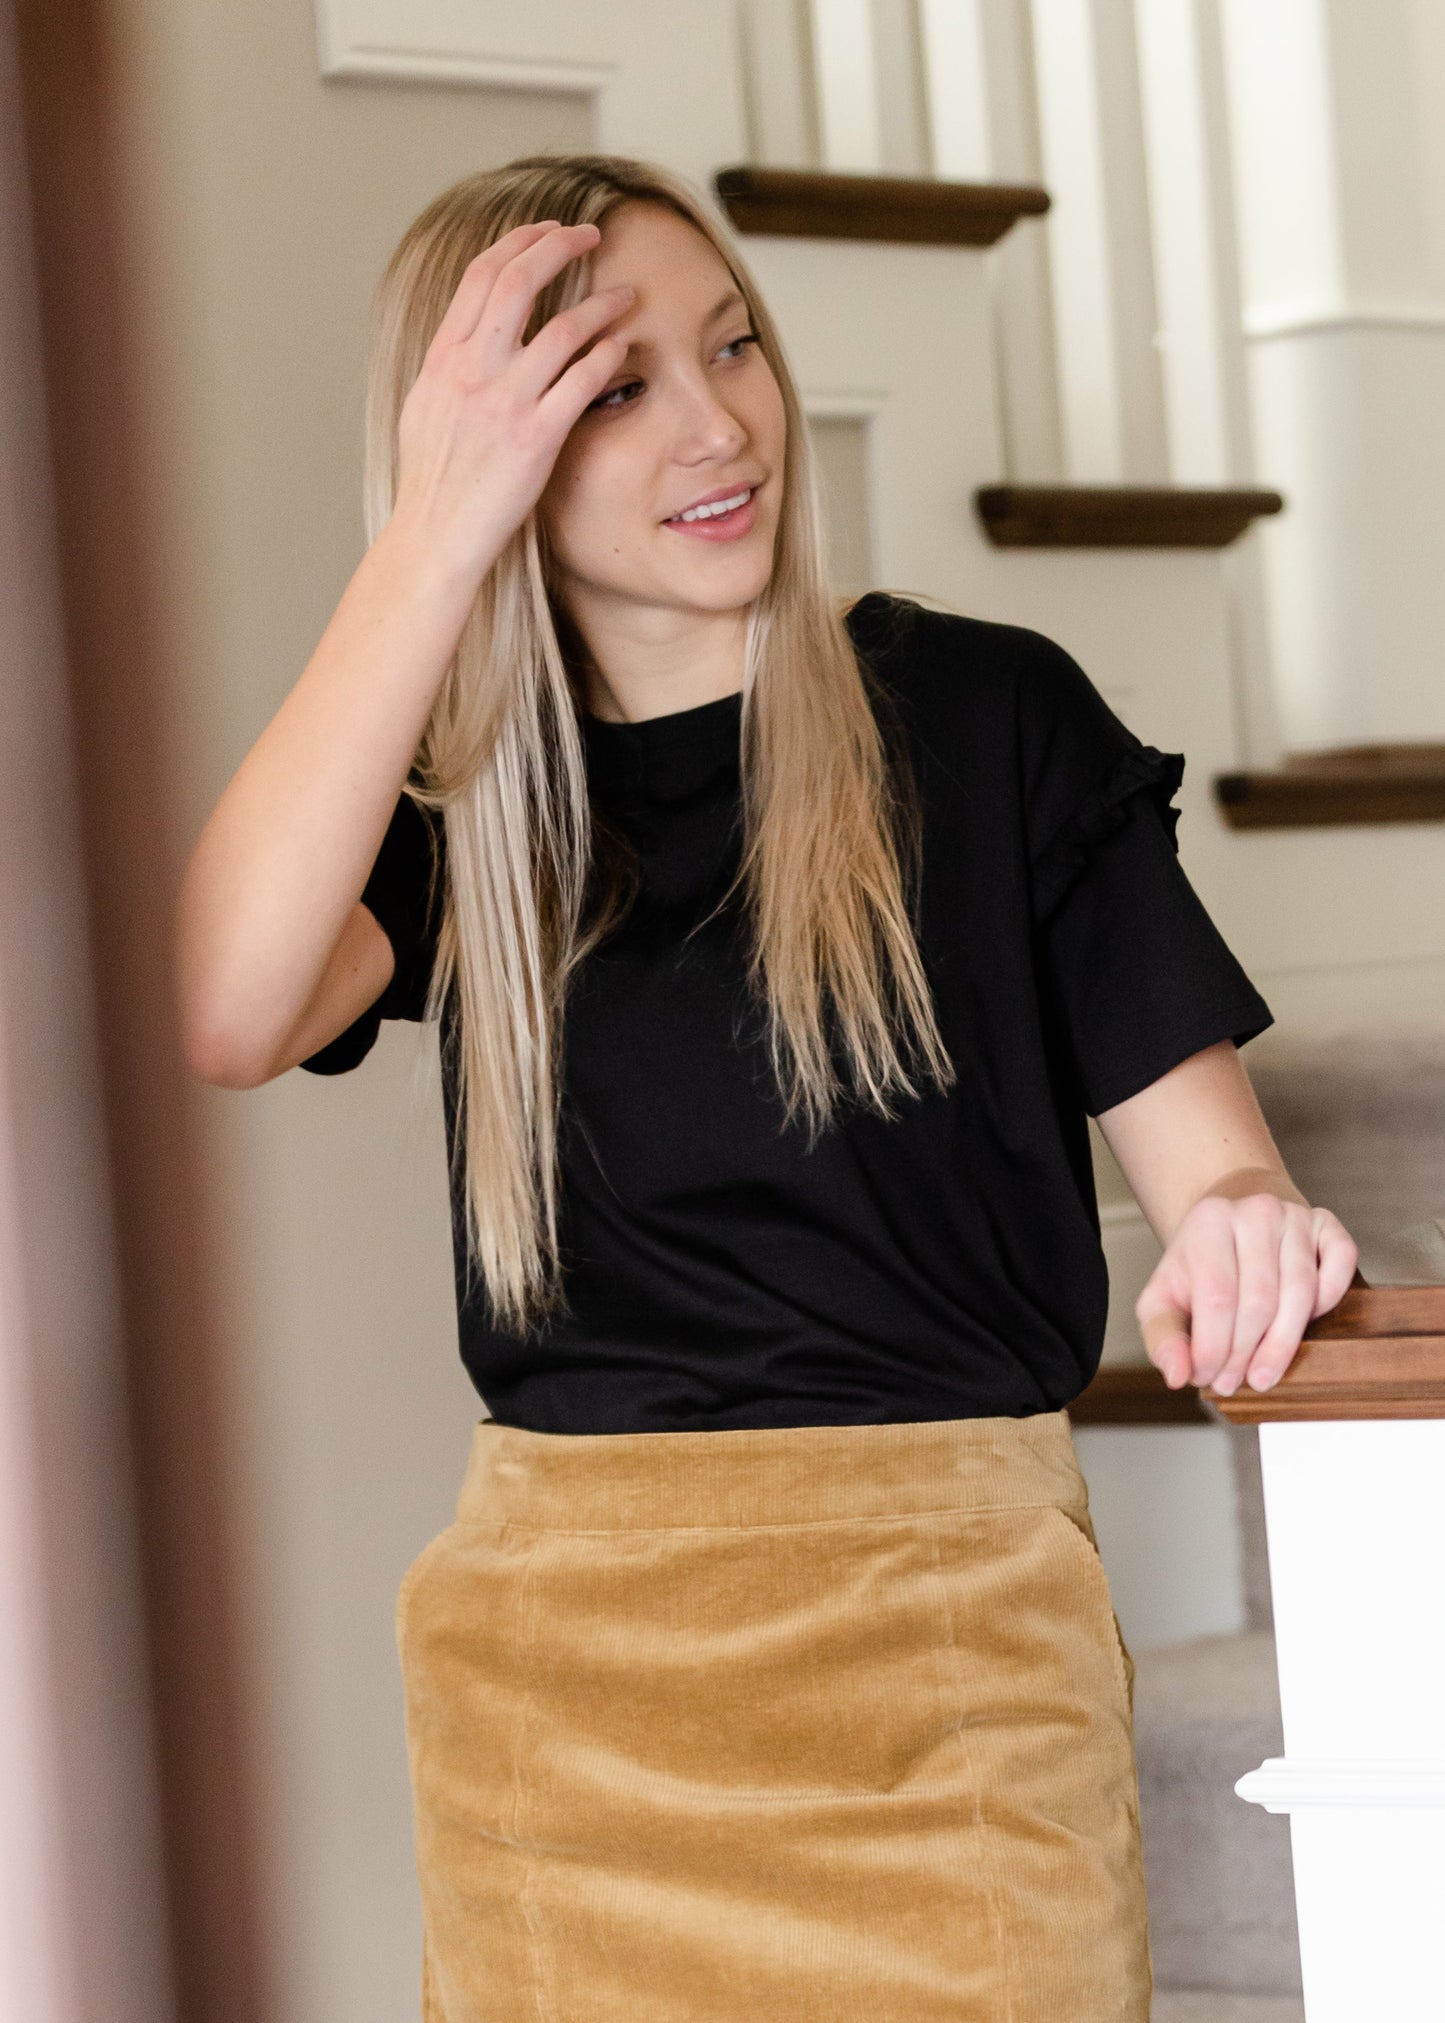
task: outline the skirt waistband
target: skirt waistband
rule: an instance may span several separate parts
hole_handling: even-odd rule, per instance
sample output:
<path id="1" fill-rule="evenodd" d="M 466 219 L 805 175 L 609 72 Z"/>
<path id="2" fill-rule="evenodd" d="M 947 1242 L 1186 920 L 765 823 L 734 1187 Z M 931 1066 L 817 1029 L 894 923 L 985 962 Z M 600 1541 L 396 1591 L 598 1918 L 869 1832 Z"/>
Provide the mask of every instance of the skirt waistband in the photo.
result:
<path id="1" fill-rule="evenodd" d="M 1050 1504 L 1087 1511 L 1088 1499 L 1066 1408 L 1034 1415 L 835 1425 L 574 1435 L 537 1432 L 484 1419 L 477 1424 L 457 1511 L 460 1523 L 508 1523 L 559 1531 L 774 1525 L 902 1515 L 912 1512 Z"/>

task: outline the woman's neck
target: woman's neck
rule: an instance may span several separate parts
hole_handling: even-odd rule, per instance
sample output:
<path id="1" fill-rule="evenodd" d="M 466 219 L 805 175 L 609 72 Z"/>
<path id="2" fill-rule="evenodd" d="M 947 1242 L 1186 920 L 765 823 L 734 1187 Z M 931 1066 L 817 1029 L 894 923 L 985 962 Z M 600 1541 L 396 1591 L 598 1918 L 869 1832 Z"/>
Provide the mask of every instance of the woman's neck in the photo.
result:
<path id="1" fill-rule="evenodd" d="M 605 722 L 639 721 L 684 710 L 742 690 L 747 610 L 692 613 L 646 607 L 633 607 L 602 620 L 589 613 L 586 628 L 575 626 L 583 650 L 580 656 L 583 708 Z"/>

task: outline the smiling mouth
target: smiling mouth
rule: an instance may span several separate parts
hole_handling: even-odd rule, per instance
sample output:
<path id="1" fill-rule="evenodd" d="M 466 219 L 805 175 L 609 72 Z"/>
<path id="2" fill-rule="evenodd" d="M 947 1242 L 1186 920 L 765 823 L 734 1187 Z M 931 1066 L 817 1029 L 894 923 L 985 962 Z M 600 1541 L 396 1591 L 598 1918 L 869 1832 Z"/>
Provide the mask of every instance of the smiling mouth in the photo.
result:
<path id="1" fill-rule="evenodd" d="M 725 499 L 687 509 L 683 513 L 672 516 L 662 524 L 669 525 L 690 524 L 713 519 L 723 519 L 745 508 L 756 493 L 757 487 L 745 487 Z"/>

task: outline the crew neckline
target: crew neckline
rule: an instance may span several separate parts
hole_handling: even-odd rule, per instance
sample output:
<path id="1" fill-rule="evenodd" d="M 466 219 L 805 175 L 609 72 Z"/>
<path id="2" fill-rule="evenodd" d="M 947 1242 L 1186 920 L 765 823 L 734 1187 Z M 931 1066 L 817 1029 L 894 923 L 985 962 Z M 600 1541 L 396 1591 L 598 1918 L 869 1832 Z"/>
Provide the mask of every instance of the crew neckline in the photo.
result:
<path id="1" fill-rule="evenodd" d="M 601 746 L 611 744 L 619 748 L 629 745 L 655 747 L 725 726 L 730 727 L 733 717 L 740 719 L 745 690 L 739 689 L 697 705 L 643 719 L 620 721 L 602 718 L 584 707 L 579 709 L 579 719 L 587 738 Z M 890 593 L 870 589 L 857 598 L 844 620 L 854 640 L 891 602 Z"/>
<path id="2" fill-rule="evenodd" d="M 609 739 L 654 744 L 687 737 L 696 731 L 708 731 L 714 726 L 727 723 L 735 716 L 740 717 L 743 691 L 736 690 L 705 702 L 640 720 L 615 720 L 602 718 L 587 710 L 582 711 L 581 718 L 587 733 L 605 742 Z"/>
<path id="3" fill-rule="evenodd" d="M 741 720 L 743 693 L 741 689 L 687 708 L 636 721 L 612 721 L 582 712 L 584 750 L 590 785 L 607 799 L 639 803 L 679 802 L 702 791 L 736 784 L 741 772 Z"/>

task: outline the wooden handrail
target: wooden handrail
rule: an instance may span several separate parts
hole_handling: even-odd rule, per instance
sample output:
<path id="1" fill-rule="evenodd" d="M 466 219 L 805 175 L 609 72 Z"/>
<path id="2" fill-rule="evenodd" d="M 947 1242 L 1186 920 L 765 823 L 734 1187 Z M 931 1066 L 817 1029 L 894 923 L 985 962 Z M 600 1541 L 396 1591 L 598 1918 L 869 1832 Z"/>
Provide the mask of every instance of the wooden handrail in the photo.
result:
<path id="1" fill-rule="evenodd" d="M 939 179 L 742 165 L 717 170 L 713 186 L 730 221 L 741 233 L 983 248 L 994 244 L 1021 218 L 1046 212 L 1051 202 L 1046 191 L 1034 185 L 956 182 Z"/>
<path id="2" fill-rule="evenodd" d="M 1230 1396 L 1206 1388 L 1202 1394 L 1231 1422 L 1445 1418 L 1445 1286 L 1371 1287 L 1359 1282 L 1345 1293 L 1335 1308 L 1312 1322 L 1284 1375 L 1270 1389 L 1257 1393 L 1245 1386 Z"/>
<path id="3" fill-rule="evenodd" d="M 1369 1287 L 1357 1271 L 1355 1282 L 1333 1309 L 1310 1324 L 1284 1376 L 1262 1393 L 1246 1387 L 1232 1395 L 1190 1384 L 1171 1390 L 1153 1362 L 1105 1364 L 1067 1409 L 1073 1423 L 1095 1425 L 1195 1425 L 1216 1423 L 1204 1400 L 1232 1423 L 1257 1423 L 1267 1420 L 1445 1417 L 1445 1286 Z"/>
<path id="4" fill-rule="evenodd" d="M 998 483 L 974 490 L 974 505 L 984 532 L 993 545 L 1001 547 L 1161 547 L 1223 548 L 1239 537 L 1257 517 L 1281 512 L 1285 501 L 1277 491 L 1246 487 L 1224 487 Z"/>
<path id="5" fill-rule="evenodd" d="M 1150 1362 L 1102 1365 L 1092 1380 L 1067 1408 L 1072 1423 L 1092 1425 L 1200 1425 L 1212 1423 L 1208 1412 L 1200 1403 L 1200 1390 L 1191 1384 L 1171 1390 L 1157 1366 Z"/>

